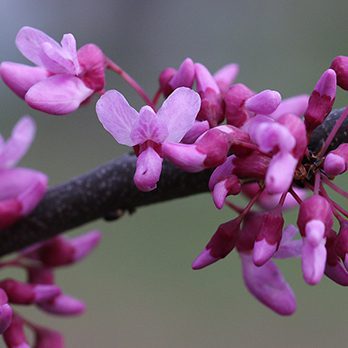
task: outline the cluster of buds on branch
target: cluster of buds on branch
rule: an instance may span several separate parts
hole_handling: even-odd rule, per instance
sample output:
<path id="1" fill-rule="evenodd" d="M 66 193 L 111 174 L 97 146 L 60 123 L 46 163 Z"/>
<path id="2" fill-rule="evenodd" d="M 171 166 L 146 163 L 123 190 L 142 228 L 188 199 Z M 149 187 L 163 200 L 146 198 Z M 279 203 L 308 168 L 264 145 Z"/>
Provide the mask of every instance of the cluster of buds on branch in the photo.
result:
<path id="1" fill-rule="evenodd" d="M 148 192 L 156 189 L 161 176 L 163 161 L 167 160 L 186 172 L 196 173 L 209 168 L 212 172 L 208 185 L 215 205 L 219 210 L 226 206 L 232 209 L 234 217 L 220 225 L 208 243 L 192 264 L 192 269 L 201 269 L 224 258 L 235 248 L 239 253 L 245 285 L 259 301 L 281 315 L 291 315 L 296 309 L 296 297 L 272 259 L 301 258 L 304 280 L 311 285 L 319 284 L 324 274 L 340 285 L 348 286 L 348 211 L 329 196 L 327 186 L 347 199 L 348 193 L 333 183 L 334 178 L 348 170 L 348 138 L 334 145 L 348 117 L 348 107 L 336 117 L 331 113 L 335 99 L 337 85 L 348 90 L 348 57 L 335 57 L 330 68 L 321 75 L 311 95 L 299 95 L 283 100 L 279 92 L 272 90 L 254 91 L 244 84 L 235 82 L 239 69 L 237 64 L 226 65 L 213 74 L 202 64 L 186 58 L 178 68 L 167 67 L 159 74 L 159 88 L 152 99 L 135 80 L 93 44 L 88 44 L 77 50 L 76 41 L 72 34 L 65 34 L 60 44 L 36 28 L 24 27 L 19 32 L 16 39 L 17 47 L 25 57 L 34 63 L 36 67 L 10 62 L 2 62 L 0 72 L 3 82 L 32 108 L 54 115 L 67 115 L 89 102 L 94 94 L 102 95 L 96 104 L 96 113 L 104 128 L 121 144 L 131 147 L 137 157 L 134 183 L 140 191 Z M 35 245 L 23 251 L 13 260 L 4 262 L 0 267 L 11 266 L 22 267 L 28 273 L 28 282 L 24 283 L 11 279 L 0 281 L 2 315 L 0 322 L 7 346 L 11 348 L 29 347 L 23 331 L 24 325 L 33 330 L 37 338 L 35 347 L 64 347 L 60 335 L 31 323 L 19 314 L 13 314 L 9 304 L 34 304 L 48 312 L 58 314 L 76 314 L 82 312 L 83 304 L 63 293 L 53 282 L 52 268 L 77 262 L 89 253 L 99 241 L 99 232 L 92 232 L 83 236 L 68 240 L 60 237 Z M 9 141 L 0 145 L 0 185 L 3 189 L 0 198 L 0 227 L 4 228 L 32 210 L 44 194 L 47 181 L 45 175 L 31 170 L 11 168 L 23 154 L 32 140 L 34 125 L 27 116 L 16 127 Z M 146 104 L 138 111 L 131 107 L 125 97 L 117 90 L 105 91 L 105 70 L 111 70 L 118 74 L 136 91 Z M 284 226 L 284 210 L 298 208 L 297 225 Z M 312 146 L 313 137 L 327 127 L 329 119 L 331 127 L 319 146 Z M 250 199 L 245 207 L 240 207 L 227 197 L 240 195 Z M 335 231 L 334 219 L 341 225 L 339 231 Z"/>

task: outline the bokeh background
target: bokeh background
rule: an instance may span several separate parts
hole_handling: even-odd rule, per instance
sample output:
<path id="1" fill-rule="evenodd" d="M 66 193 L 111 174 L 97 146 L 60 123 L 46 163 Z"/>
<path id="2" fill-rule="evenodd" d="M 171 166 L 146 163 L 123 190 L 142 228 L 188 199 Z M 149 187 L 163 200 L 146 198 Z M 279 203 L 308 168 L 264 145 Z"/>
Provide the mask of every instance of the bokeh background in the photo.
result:
<path id="1" fill-rule="evenodd" d="M 328 347 L 346 346 L 348 338 L 347 326 L 348 290 L 325 279 L 316 287 L 308 287 L 302 280 L 299 261 L 281 262 L 280 266 L 297 294 L 298 308 L 296 314 L 289 318 L 280 317 L 258 303 L 244 288 L 238 258 L 234 253 L 224 261 L 198 272 L 191 271 L 190 262 L 206 243 L 218 224 L 229 219 L 229 210 L 215 211 L 208 193 L 140 209 L 134 215 L 125 217 L 114 223 L 99 221 L 71 233 L 77 233 L 98 227 L 105 233 L 103 243 L 91 257 L 79 265 L 59 271 L 58 278 L 66 292 L 83 298 L 88 304 L 87 315 L 72 319 L 54 319 L 32 310 L 23 311 L 27 316 L 65 332 L 67 347 L 167 348 L 248 347 Z M 24 24 L 39 28 L 58 40 L 66 32 L 73 32 L 80 46 L 88 42 L 96 43 L 139 81 L 151 95 L 156 89 L 158 73 L 166 66 L 177 66 L 188 56 L 207 65 L 212 71 L 229 62 L 240 62 L 241 70 L 239 79 L 257 90 L 268 88 L 279 90 L 284 97 L 311 91 L 317 79 L 336 54 L 348 54 L 347 2 L 318 0 L 220 1 L 196 0 L 192 1 L 78 0 L 43 1 L 1 0 L 0 59 L 26 62 L 14 45 L 15 34 Z M 117 145 L 98 123 L 94 110 L 94 102 L 67 117 L 53 117 L 31 110 L 2 84 L 0 88 L 1 117 L 0 122 L 1 131 L 6 137 L 20 115 L 29 113 L 37 120 L 38 130 L 37 139 L 23 163 L 49 173 L 51 185 L 61 183 L 123 153 L 126 149 Z M 139 99 L 118 77 L 108 75 L 108 88 L 120 89 L 137 108 L 141 106 Z M 348 96 L 340 91 L 336 106 L 347 104 Z"/>

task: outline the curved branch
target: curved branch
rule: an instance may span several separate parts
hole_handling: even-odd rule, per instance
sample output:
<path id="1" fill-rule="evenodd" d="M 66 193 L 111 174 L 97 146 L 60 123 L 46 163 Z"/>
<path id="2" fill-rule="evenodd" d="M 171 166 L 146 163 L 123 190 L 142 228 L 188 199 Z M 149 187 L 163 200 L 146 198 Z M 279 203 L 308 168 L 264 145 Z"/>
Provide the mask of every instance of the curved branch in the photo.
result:
<path id="1" fill-rule="evenodd" d="M 156 190 L 148 193 L 140 192 L 133 183 L 133 176 L 135 169 L 136 159 L 135 155 L 125 155 L 119 158 L 101 166 L 88 173 L 73 179 L 66 183 L 50 189 L 38 206 L 31 214 L 9 228 L 0 232 L 0 256 L 19 250 L 34 243 L 45 240 L 76 227 L 100 218 L 111 219 L 117 218 L 120 211 L 132 211 L 138 207 L 208 191 L 208 182 L 211 171 L 205 171 L 196 174 L 192 174 L 184 172 L 168 162 L 164 162 L 161 179 Z M 319 151 L 335 122 L 342 113 L 343 109 L 332 111 L 323 124 L 314 130 L 309 146 L 310 151 L 315 152 Z M 331 145 L 329 150 L 336 148 L 340 143 L 348 142 L 348 118 L 343 124 Z"/>
<path id="2" fill-rule="evenodd" d="M 208 191 L 208 183 L 210 170 L 195 174 L 185 173 L 170 163 L 164 162 L 161 179 L 156 190 L 144 193 L 138 190 L 133 183 L 136 159 L 136 155 L 124 155 L 66 183 L 49 189 L 44 198 L 32 213 L 9 228 L 0 232 L 0 256 L 19 250 L 34 243 L 48 239 L 54 236 L 94 220 L 104 217 L 108 219 L 117 217 L 117 211 L 123 211 L 127 210 L 131 212 L 138 207 Z"/>

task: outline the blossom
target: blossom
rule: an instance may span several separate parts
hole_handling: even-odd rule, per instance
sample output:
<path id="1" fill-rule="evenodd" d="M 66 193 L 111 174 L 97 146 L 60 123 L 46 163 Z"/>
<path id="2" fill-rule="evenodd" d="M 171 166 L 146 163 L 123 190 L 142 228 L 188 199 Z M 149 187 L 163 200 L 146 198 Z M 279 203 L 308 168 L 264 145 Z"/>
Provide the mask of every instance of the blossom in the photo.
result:
<path id="1" fill-rule="evenodd" d="M 143 191 L 150 191 L 155 189 L 161 173 L 163 159 L 162 148 L 167 142 L 176 143 L 180 141 L 193 125 L 200 106 L 200 99 L 198 94 L 190 89 L 184 87 L 180 87 L 175 90 L 165 101 L 160 109 L 156 112 L 148 106 L 142 107 L 139 113 L 129 105 L 127 101 L 120 93 L 115 90 L 108 91 L 98 100 L 96 108 L 99 120 L 107 131 L 121 144 L 134 147 L 138 157 L 134 179 L 136 186 Z"/>
<path id="2" fill-rule="evenodd" d="M 95 44 L 87 44 L 77 50 L 75 37 L 71 34 L 64 34 L 60 44 L 40 30 L 29 27 L 22 27 L 18 33 L 16 39 L 16 44 L 21 53 L 37 66 L 29 66 L 12 62 L 2 62 L 0 69 L 0 75 L 4 82 L 20 97 L 24 99 L 32 108 L 52 114 L 63 115 L 74 111 L 95 92 L 102 91 L 105 83 L 104 79 L 105 59 L 101 50 Z"/>
<path id="3" fill-rule="evenodd" d="M 38 171 L 31 169 L 18 167 L 14 167 L 17 163 L 22 158 L 29 148 L 35 135 L 35 125 L 33 120 L 29 116 L 24 116 L 18 121 L 13 130 L 10 138 L 6 142 L 0 137 L 0 187 L 1 191 L 0 196 L 0 228 L 4 228 L 14 222 L 19 218 L 28 214 L 34 209 L 45 193 L 47 186 L 47 179 L 46 175 Z"/>

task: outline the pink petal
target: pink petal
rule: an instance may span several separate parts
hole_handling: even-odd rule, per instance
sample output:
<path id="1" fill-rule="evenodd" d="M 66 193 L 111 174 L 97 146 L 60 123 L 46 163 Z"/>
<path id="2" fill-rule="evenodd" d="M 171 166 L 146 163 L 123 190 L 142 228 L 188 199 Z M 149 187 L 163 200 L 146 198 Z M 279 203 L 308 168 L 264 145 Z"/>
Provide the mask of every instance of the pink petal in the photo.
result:
<path id="1" fill-rule="evenodd" d="M 302 258 L 302 270 L 305 281 L 310 285 L 315 285 L 319 283 L 324 273 L 326 261 L 327 252 L 325 246 L 326 239 L 321 240 L 323 241 L 318 245 L 314 247 L 307 241 L 307 237 L 303 239 Z"/>
<path id="2" fill-rule="evenodd" d="M 246 100 L 245 105 L 246 109 L 252 112 L 263 115 L 267 115 L 275 111 L 281 101 L 281 96 L 279 92 L 270 90 L 265 90 L 251 97 Z"/>
<path id="3" fill-rule="evenodd" d="M 232 171 L 234 167 L 233 162 L 236 156 L 232 155 L 228 157 L 227 157 L 226 161 L 222 164 L 216 167 L 209 179 L 209 190 L 213 190 L 214 186 L 220 181 L 231 175 L 232 175 Z"/>
<path id="4" fill-rule="evenodd" d="M 61 334 L 57 331 L 45 328 L 39 327 L 41 328 L 35 328 L 35 348 L 63 348 L 65 347 L 63 334 Z"/>
<path id="5" fill-rule="evenodd" d="M 309 95 L 299 95 L 293 97 L 282 100 L 282 101 L 278 107 L 274 112 L 269 115 L 270 116 L 276 120 L 277 119 L 283 115 L 289 113 L 294 114 L 298 116 L 303 116 L 308 106 Z"/>
<path id="6" fill-rule="evenodd" d="M 194 80 L 195 72 L 194 65 L 193 61 L 189 58 L 186 58 L 172 77 L 169 82 L 169 85 L 173 90 L 179 87 L 186 87 L 191 88 L 193 84 Z M 170 70 L 169 73 L 171 73 Z"/>
<path id="7" fill-rule="evenodd" d="M 208 89 L 214 90 L 213 91 L 217 94 L 221 93 L 220 92 L 219 88 L 214 78 L 209 71 L 205 66 L 199 63 L 195 63 L 195 67 L 197 86 L 197 90 L 199 93 L 204 92 Z"/>
<path id="8" fill-rule="evenodd" d="M 72 34 L 68 33 L 69 34 L 64 34 L 62 39 L 61 41 L 61 45 L 67 56 L 73 63 L 74 68 L 74 72 L 77 76 L 80 73 L 81 69 L 77 53 L 77 46 L 75 37 Z"/>
<path id="9" fill-rule="evenodd" d="M 85 310 L 85 304 L 81 301 L 68 295 L 62 294 L 50 301 L 39 303 L 38 307 L 46 312 L 57 315 L 69 316 L 82 315 Z"/>
<path id="10" fill-rule="evenodd" d="M 134 180 L 135 184 L 139 190 L 146 192 L 153 190 L 157 187 L 157 183 L 159 180 L 162 168 L 162 164 L 163 160 L 153 148 L 149 146 L 148 148 L 141 152 L 137 159 L 136 167 L 136 171 L 134 176 Z"/>
<path id="11" fill-rule="evenodd" d="M 182 139 L 181 142 L 187 144 L 191 144 L 195 142 L 198 138 L 210 128 L 209 123 L 208 121 L 195 121 L 192 127 L 187 131 L 185 135 Z"/>
<path id="12" fill-rule="evenodd" d="M 277 243 L 271 244 L 266 239 L 262 239 L 258 241 L 255 241 L 253 252 L 253 261 L 255 265 L 259 267 L 264 265 L 267 261 L 271 259 L 277 249 Z"/>
<path id="13" fill-rule="evenodd" d="M 87 88 L 80 78 L 74 76 L 64 75 L 55 75 L 36 84 L 30 88 L 25 97 L 26 102 L 33 108 L 51 114 L 62 115 L 70 113 L 76 110 L 80 105 L 84 101 L 93 94 L 93 90 Z"/>
<path id="14" fill-rule="evenodd" d="M 252 256 L 244 253 L 240 253 L 245 284 L 248 289 L 259 301 L 271 309 L 281 315 L 290 315 L 294 313 L 296 309 L 296 299 L 294 293 L 274 263 L 270 261 L 261 267 L 255 266 L 252 260 Z"/>
<path id="15" fill-rule="evenodd" d="M 130 135 L 132 130 L 138 119 L 139 115 L 137 111 L 130 106 L 122 94 L 115 90 L 110 90 L 103 95 L 98 101 L 96 105 L 96 110 L 99 120 L 107 131 L 121 144 L 131 146 L 137 145 L 131 140 Z"/>
<path id="16" fill-rule="evenodd" d="M 211 254 L 211 250 L 209 249 L 204 249 L 195 259 L 192 263 L 192 269 L 194 270 L 198 270 L 206 267 L 220 260 L 220 258 L 212 256 Z"/>
<path id="17" fill-rule="evenodd" d="M 265 183 L 267 192 L 273 194 L 286 192 L 289 188 L 293 180 L 293 176 L 298 162 L 291 154 L 287 153 L 279 153 L 273 157 L 267 170 Z"/>
<path id="18" fill-rule="evenodd" d="M 11 306 L 7 303 L 0 305 L 0 335 L 2 335 L 10 325 L 12 320 L 13 312 Z"/>
<path id="19" fill-rule="evenodd" d="M 341 156 L 331 152 L 326 157 L 324 163 L 324 170 L 327 175 L 332 176 L 336 176 L 345 172 L 347 168 L 347 165 L 345 159 Z"/>
<path id="20" fill-rule="evenodd" d="M 45 43 L 49 43 L 49 44 L 58 48 L 60 47 L 58 43 L 53 39 L 40 30 L 30 27 L 26 26 L 21 28 L 16 37 L 16 44 L 18 48 L 25 57 L 37 65 L 41 66 L 43 65 L 41 57 L 43 53 L 43 49 L 42 45 Z"/>
<path id="21" fill-rule="evenodd" d="M 74 261 L 76 262 L 81 260 L 89 255 L 98 245 L 101 239 L 101 232 L 97 231 L 91 231 L 70 239 L 69 241 L 71 246 L 73 246 L 74 250 Z"/>
<path id="22" fill-rule="evenodd" d="M 13 130 L 10 138 L 9 138 L 0 152 L 0 168 L 7 168 L 12 167 L 25 155 L 29 148 L 35 136 L 36 128 L 35 124 L 32 118 L 28 116 L 24 116 L 18 121 Z"/>
<path id="23" fill-rule="evenodd" d="M 206 168 L 204 164 L 207 157 L 207 155 L 197 150 L 196 146 L 193 144 L 189 144 L 167 143 L 167 142 L 162 145 L 163 156 L 170 161 L 179 167 L 186 171 L 191 172 L 198 172 Z"/>
<path id="24" fill-rule="evenodd" d="M 232 83 L 233 83 L 237 76 L 239 72 L 239 65 L 237 64 L 228 64 L 219 69 L 213 76 L 219 88 L 222 93 L 226 92 Z"/>
<path id="25" fill-rule="evenodd" d="M 192 127 L 199 110 L 201 101 L 199 95 L 191 89 L 184 87 L 180 87 L 175 90 L 163 103 L 157 114 L 159 119 L 166 124 L 169 134 L 166 140 L 167 141 L 179 142 Z"/>
<path id="26" fill-rule="evenodd" d="M 314 91 L 318 92 L 320 96 L 326 96 L 332 99 L 335 98 L 336 94 L 336 87 L 337 83 L 336 72 L 332 69 L 327 69 L 322 75 L 318 81 L 314 89 Z"/>
<path id="27" fill-rule="evenodd" d="M 149 140 L 150 140 L 158 144 L 163 143 L 168 136 L 168 130 L 166 125 L 162 120 L 157 117 L 152 108 L 148 106 L 143 106 L 140 111 L 139 116 L 136 122 L 133 126 L 130 136 L 131 139 L 134 144 L 142 144 Z"/>
<path id="28" fill-rule="evenodd" d="M 0 67 L 0 71 L 1 77 L 5 84 L 15 93 L 20 97 L 24 99 L 25 95 L 30 88 L 35 84 L 42 80 L 46 79 L 48 77 L 48 73 L 46 69 L 39 67 L 33 67 L 21 64 L 10 62 L 3 62 Z"/>
<path id="29" fill-rule="evenodd" d="M 34 170 L 23 168 L 16 168 L 0 171 L 0 202 L 5 205 L 7 201 L 15 200 L 21 204 L 21 215 L 26 215 L 32 211 L 41 200 L 47 188 L 47 177 L 42 173 Z"/>
<path id="30" fill-rule="evenodd" d="M 294 240 L 292 239 L 299 233 L 296 227 L 292 225 L 289 225 L 284 229 L 278 250 L 276 252 L 273 257 L 276 258 L 280 259 L 300 257 L 302 252 L 302 239 Z"/>

